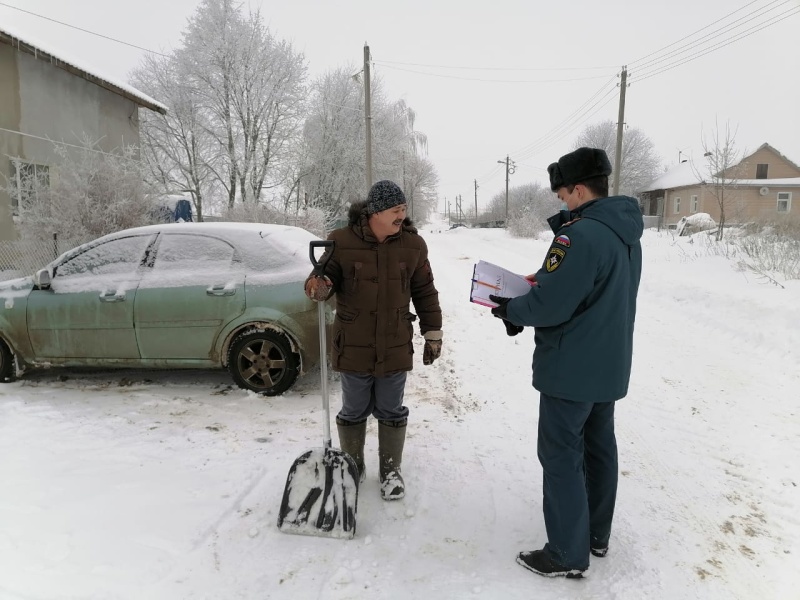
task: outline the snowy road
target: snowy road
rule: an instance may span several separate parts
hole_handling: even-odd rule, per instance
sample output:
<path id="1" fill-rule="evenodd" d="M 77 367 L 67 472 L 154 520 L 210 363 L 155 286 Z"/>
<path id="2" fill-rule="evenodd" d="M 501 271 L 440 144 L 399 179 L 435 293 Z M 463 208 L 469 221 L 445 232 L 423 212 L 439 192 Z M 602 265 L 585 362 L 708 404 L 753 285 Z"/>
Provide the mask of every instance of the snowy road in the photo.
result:
<path id="1" fill-rule="evenodd" d="M 755 281 L 719 257 L 693 256 L 697 249 L 647 231 L 630 397 L 618 403 L 617 423 L 622 475 L 611 549 L 606 559 L 595 559 L 583 581 L 547 580 L 515 565 L 516 552 L 542 546 L 541 475 L 536 455 L 537 396 L 530 385 L 531 330 L 511 339 L 488 310 L 467 302 L 473 262 L 483 258 L 524 274 L 537 270 L 549 243 L 509 238 L 502 230 L 458 230 L 426 233 L 445 316 L 444 356 L 431 367 L 423 367 L 419 357 L 406 394 L 411 413 L 404 469 L 409 494 L 401 503 L 383 503 L 378 493 L 376 423 L 368 425 L 367 478 L 360 492 L 357 537 L 351 541 L 289 536 L 276 530 L 277 510 L 289 465 L 304 450 L 321 444 L 322 432 L 318 372 L 304 376 L 287 396 L 266 399 L 232 388 L 226 373 L 82 372 L 43 371 L 0 388 L 0 600 L 124 599 L 425 599 L 688 598 L 733 599 L 798 597 L 800 423 L 797 399 L 800 395 L 800 285 L 788 281 L 785 289 Z M 333 383 L 331 401 L 338 408 L 338 383 Z"/>

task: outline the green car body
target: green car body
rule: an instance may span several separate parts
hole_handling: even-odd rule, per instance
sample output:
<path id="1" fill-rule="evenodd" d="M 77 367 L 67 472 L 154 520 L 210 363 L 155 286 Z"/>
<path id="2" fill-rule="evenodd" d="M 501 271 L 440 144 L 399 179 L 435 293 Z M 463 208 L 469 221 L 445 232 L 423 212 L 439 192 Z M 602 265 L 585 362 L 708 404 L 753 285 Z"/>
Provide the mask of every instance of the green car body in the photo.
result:
<path id="1" fill-rule="evenodd" d="M 303 293 L 303 283 L 310 270 L 309 243 L 319 238 L 300 228 L 278 225 L 234 223 L 181 223 L 149 226 L 125 230 L 98 239 L 66 253 L 32 276 L 0 283 L 0 381 L 14 375 L 12 355 L 20 366 L 100 366 L 150 368 L 202 368 L 227 367 L 238 386 L 269 395 L 281 394 L 292 386 L 298 375 L 319 363 L 319 324 L 317 306 Z"/>

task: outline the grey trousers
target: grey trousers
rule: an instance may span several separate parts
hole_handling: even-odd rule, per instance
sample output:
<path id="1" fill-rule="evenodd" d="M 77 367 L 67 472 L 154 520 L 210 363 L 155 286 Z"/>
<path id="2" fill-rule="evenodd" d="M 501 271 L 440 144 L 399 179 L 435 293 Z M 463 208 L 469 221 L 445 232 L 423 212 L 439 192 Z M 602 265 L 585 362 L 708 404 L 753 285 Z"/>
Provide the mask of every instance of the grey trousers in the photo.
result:
<path id="1" fill-rule="evenodd" d="M 403 404 L 407 372 L 402 372 L 382 377 L 375 377 L 369 374 L 358 374 L 341 372 L 342 398 L 342 408 L 338 414 L 339 418 L 345 421 L 357 423 L 365 420 L 372 414 L 377 420 L 390 421 L 399 421 L 407 418 L 409 411 Z"/>

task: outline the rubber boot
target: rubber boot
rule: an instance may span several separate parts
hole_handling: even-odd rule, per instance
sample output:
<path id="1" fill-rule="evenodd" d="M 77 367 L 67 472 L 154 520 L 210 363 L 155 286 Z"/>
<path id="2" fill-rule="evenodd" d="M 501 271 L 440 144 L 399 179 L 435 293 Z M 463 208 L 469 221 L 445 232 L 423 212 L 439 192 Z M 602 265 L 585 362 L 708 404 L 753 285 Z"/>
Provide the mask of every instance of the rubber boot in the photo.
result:
<path id="1" fill-rule="evenodd" d="M 359 474 L 359 481 L 363 482 L 365 478 L 364 451 L 365 440 L 367 423 L 367 419 L 356 423 L 342 420 L 337 416 L 336 421 L 341 449 L 352 457 L 356 464 Z"/>
<path id="2" fill-rule="evenodd" d="M 407 418 L 400 421 L 387 421 L 379 420 L 378 430 L 379 444 L 379 455 L 381 494 L 384 500 L 397 500 L 403 498 L 405 494 L 404 481 L 401 474 L 402 457 L 407 423 Z"/>

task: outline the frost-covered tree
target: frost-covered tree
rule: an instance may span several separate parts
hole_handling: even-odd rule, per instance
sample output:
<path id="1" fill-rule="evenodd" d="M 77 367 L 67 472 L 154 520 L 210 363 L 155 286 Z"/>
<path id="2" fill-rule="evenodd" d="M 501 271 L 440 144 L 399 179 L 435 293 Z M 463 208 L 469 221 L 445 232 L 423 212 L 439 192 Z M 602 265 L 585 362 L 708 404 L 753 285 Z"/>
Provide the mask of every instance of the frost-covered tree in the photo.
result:
<path id="1" fill-rule="evenodd" d="M 146 165 L 148 178 L 163 193 L 185 192 L 191 194 L 196 220 L 201 220 L 215 197 L 215 191 L 220 188 L 215 175 L 221 164 L 221 155 L 211 131 L 210 114 L 204 108 L 201 97 L 195 87 L 181 84 L 182 77 L 178 61 L 173 57 L 160 57 L 147 56 L 130 77 L 134 86 L 167 105 L 168 109 L 166 114 L 145 111 L 140 117 L 140 134 L 143 161 Z"/>
<path id="2" fill-rule="evenodd" d="M 402 179 L 402 184 L 409 206 L 409 216 L 416 222 L 425 223 L 430 215 L 435 212 L 438 200 L 437 191 L 439 177 L 434 165 L 429 159 L 411 154 L 404 162 L 404 175 Z"/>
<path id="3" fill-rule="evenodd" d="M 291 44 L 277 39 L 264 24 L 259 12 L 244 14 L 240 5 L 231 0 L 203 0 L 183 31 L 182 47 L 174 55 L 181 78 L 175 84 L 187 86 L 200 97 L 201 104 L 209 116 L 208 132 L 214 141 L 221 160 L 214 162 L 215 177 L 225 191 L 229 208 L 239 199 L 243 202 L 259 201 L 264 191 L 291 183 L 290 156 L 293 144 L 298 142 L 304 109 L 306 65 L 303 55 L 294 51 Z"/>
<path id="4" fill-rule="evenodd" d="M 735 143 L 736 130 L 732 131 L 730 123 L 727 121 L 723 133 L 717 123 L 709 136 L 702 135 L 702 145 L 704 152 L 705 165 L 703 174 L 697 173 L 699 179 L 709 181 L 708 191 L 713 197 L 719 209 L 718 227 L 716 237 L 718 241 L 723 239 L 724 228 L 729 210 L 739 198 L 735 169 L 739 162 L 740 153 Z"/>
<path id="5" fill-rule="evenodd" d="M 548 188 L 536 182 L 509 188 L 508 208 L 509 214 L 508 230 L 517 237 L 534 237 L 543 231 L 549 230 L 547 218 L 559 211 L 560 202 L 555 194 Z M 493 196 L 486 211 L 479 219 L 483 221 L 500 221 L 505 219 L 505 190 Z"/>
<path id="6" fill-rule="evenodd" d="M 324 212 L 331 223 L 338 217 L 346 215 L 347 208 L 352 201 L 365 195 L 365 160 L 363 88 L 353 77 L 354 67 L 344 67 L 327 72 L 313 82 L 304 132 L 305 164 L 302 175 L 302 186 L 311 206 Z"/>
<path id="7" fill-rule="evenodd" d="M 386 106 L 388 115 L 384 125 L 381 129 L 384 133 L 384 143 L 380 146 L 382 158 L 379 168 L 383 168 L 387 174 L 386 178 L 392 179 L 398 183 L 404 191 L 409 205 L 409 216 L 420 222 L 425 222 L 429 214 L 434 211 L 437 201 L 438 175 L 433 165 L 427 158 L 427 136 L 415 128 L 416 113 L 403 99 Z"/>
<path id="8" fill-rule="evenodd" d="M 304 134 L 307 161 L 302 183 L 313 205 L 326 211 L 330 222 L 345 216 L 350 203 L 366 196 L 363 86 L 358 78 L 353 76 L 354 67 L 347 67 L 328 72 L 314 82 Z M 371 113 L 374 180 L 391 179 L 403 188 L 415 219 L 424 220 L 435 207 L 438 177 L 432 164 L 424 156 L 427 145 L 426 135 L 414 129 L 415 112 L 402 101 L 390 102 L 384 94 L 380 79 L 372 81 Z"/>
<path id="9" fill-rule="evenodd" d="M 153 191 L 145 182 L 145 168 L 138 155 L 138 147 L 126 146 L 117 153 L 102 152 L 97 143 L 83 137 L 78 149 L 54 142 L 54 151 L 57 158 L 51 165 L 46 181 L 38 177 L 31 177 L 19 182 L 9 182 L 9 193 L 21 198 L 19 230 L 22 238 L 29 240 L 46 240 L 56 233 L 62 238 L 85 240 L 128 228 L 155 222 L 153 206 Z M 18 184 L 22 189 L 15 189 Z"/>
<path id="10" fill-rule="evenodd" d="M 623 134 L 619 182 L 619 194 L 635 196 L 661 173 L 661 160 L 655 150 L 654 144 L 640 129 L 633 127 L 624 129 Z M 612 165 L 615 165 L 617 126 L 612 120 L 607 120 L 597 124 L 589 126 L 580 133 L 573 145 L 574 149 L 584 146 L 599 148 L 605 150 Z"/>

